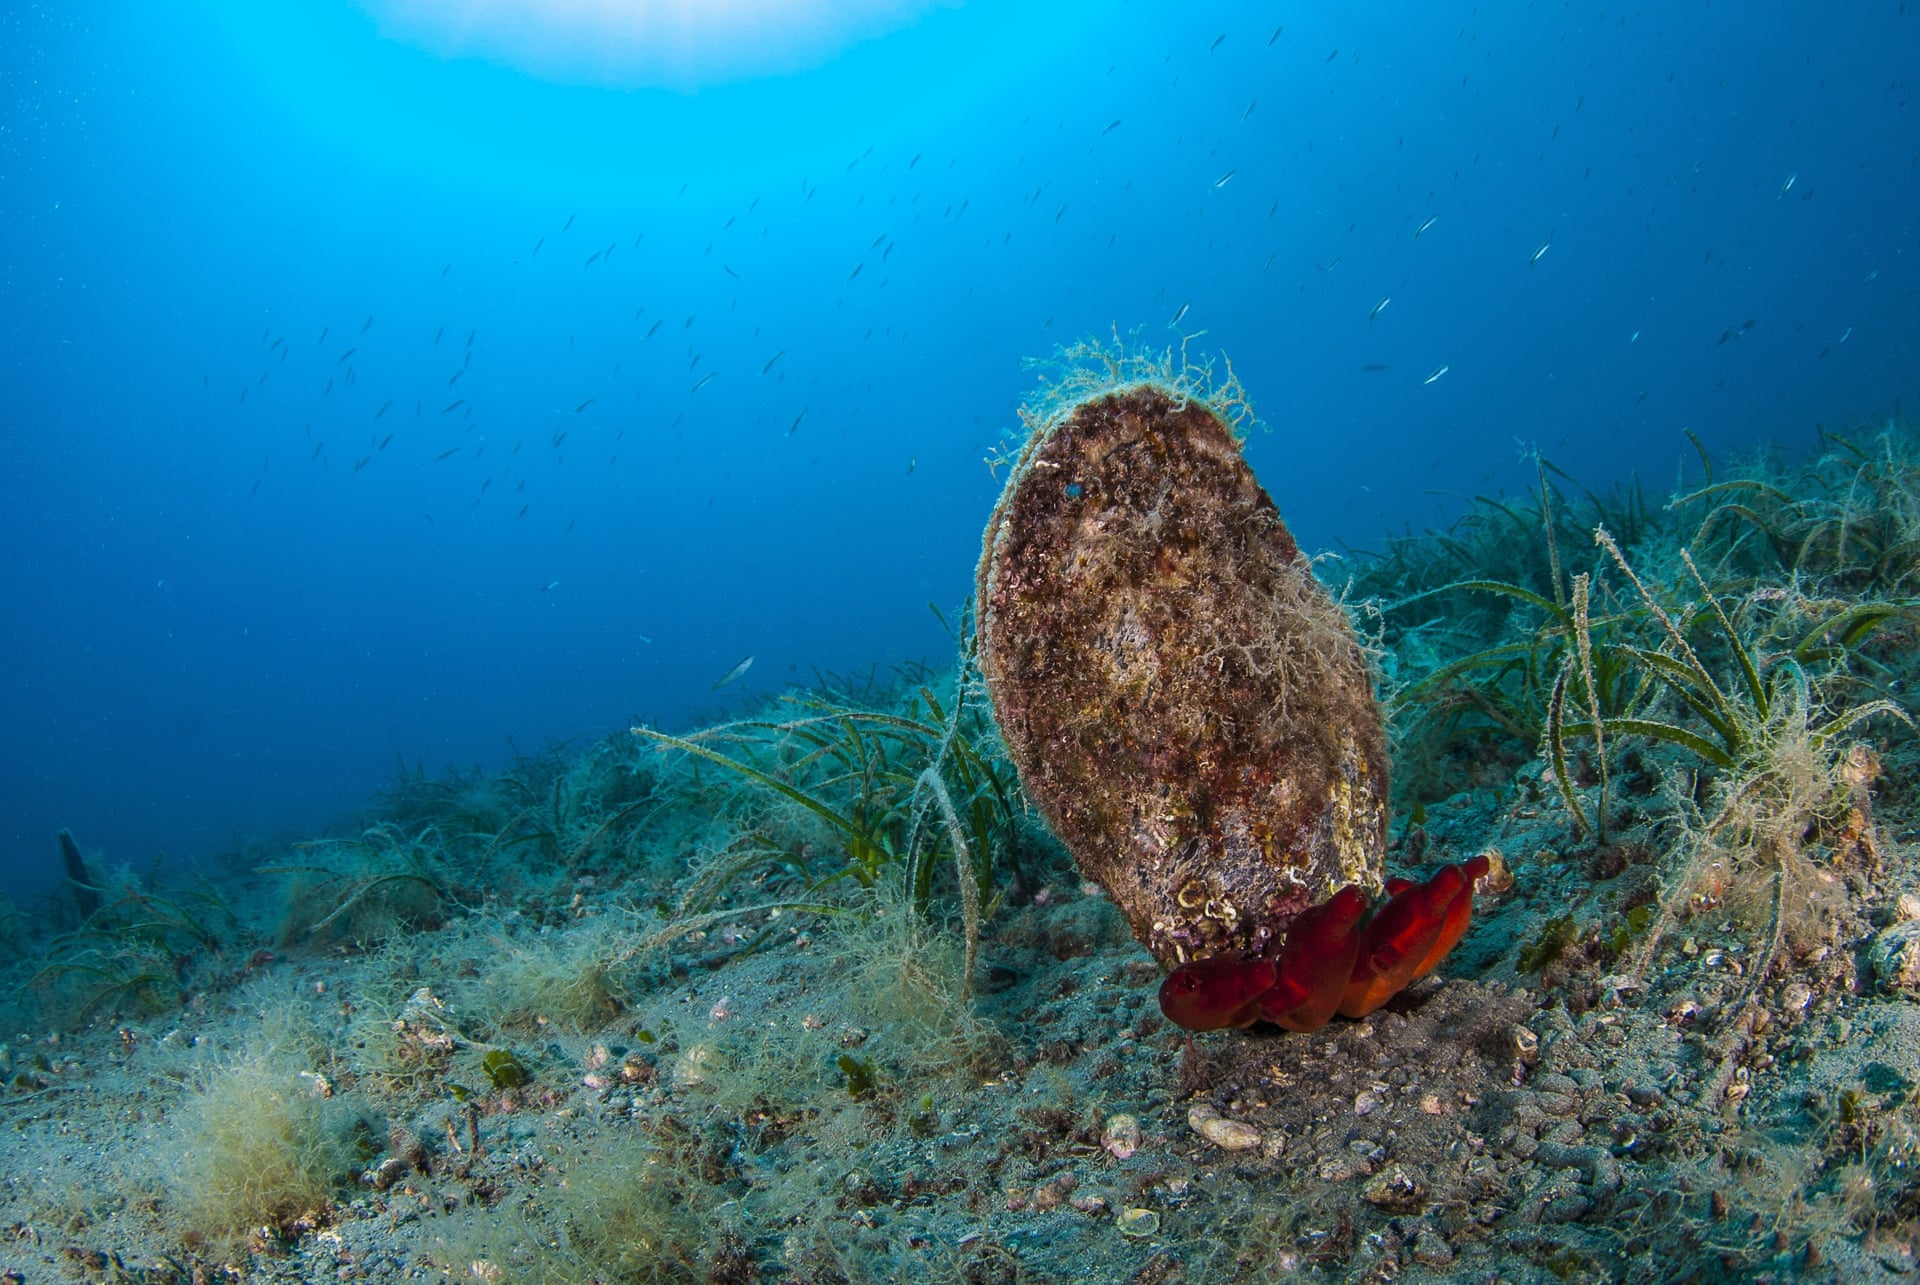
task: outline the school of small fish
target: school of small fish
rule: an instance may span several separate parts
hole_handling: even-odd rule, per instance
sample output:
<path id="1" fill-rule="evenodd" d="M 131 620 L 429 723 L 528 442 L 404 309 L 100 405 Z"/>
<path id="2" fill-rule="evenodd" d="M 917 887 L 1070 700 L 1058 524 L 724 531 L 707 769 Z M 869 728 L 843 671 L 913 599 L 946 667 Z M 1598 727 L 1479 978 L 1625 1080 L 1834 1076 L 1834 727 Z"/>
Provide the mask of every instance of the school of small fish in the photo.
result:
<path id="1" fill-rule="evenodd" d="M 1036 168 L 1028 156 L 1008 158 L 993 195 L 945 178 L 960 158 L 876 143 L 784 192 L 762 192 L 715 210 L 702 232 L 704 248 L 667 243 L 699 219 L 673 210 L 674 228 L 656 236 L 601 211 L 554 212 L 483 264 L 438 258 L 428 268 L 433 289 L 409 285 L 403 303 L 267 326 L 259 333 L 260 367 L 228 388 L 237 414 L 293 414 L 304 422 L 306 464 L 349 478 L 392 480 L 425 496 L 424 521 L 462 502 L 468 513 L 575 528 L 572 514 L 541 509 L 538 483 L 576 455 L 613 474 L 627 457 L 647 462 L 723 425 L 737 446 L 806 454 L 850 425 L 862 391 L 843 351 L 795 322 L 755 317 L 755 297 L 792 269 L 756 251 L 756 243 L 828 192 L 850 213 L 822 234 L 817 290 L 822 310 L 870 310 L 864 341 L 905 336 L 891 307 L 897 275 L 924 274 L 938 252 L 934 227 L 1006 251 L 1045 255 L 1081 240 L 1104 253 L 1120 240 L 1101 217 L 1130 179 L 1095 192 Z M 1463 223 L 1428 192 L 1391 214 L 1390 237 L 1409 259 L 1388 267 L 1358 245 L 1280 246 L 1249 261 L 1272 281 L 1291 269 L 1301 291 L 1336 292 L 1355 327 L 1351 343 L 1398 346 L 1398 360 L 1354 362 L 1372 389 L 1432 387 L 1451 371 L 1445 296 L 1406 265 L 1457 253 Z M 1062 123 L 1023 120 L 1022 129 L 1069 134 L 1103 169 L 1124 179 L 1133 149 L 1153 145 L 1155 162 L 1180 168 L 1169 188 L 1201 206 L 1277 214 L 1297 197 L 1287 163 L 1248 131 L 1277 128 L 1257 96 L 1237 94 L 1208 138 L 1146 141 L 1163 123 L 1104 110 Z M 469 272 L 487 290 L 512 280 L 542 298 L 618 299 L 621 332 L 590 331 L 587 348 L 613 353 L 600 372 L 545 391 L 546 410 L 529 417 L 525 386 L 545 369 L 462 304 Z M 1218 36 L 1196 58 L 1286 58 L 1293 77 L 1310 65 L 1333 77 L 1361 61 L 1355 50 L 1308 50 L 1278 26 L 1261 43 Z M 1504 230 L 1489 259 L 1543 282 L 1588 251 L 1575 231 L 1550 262 L 1556 228 Z M 1192 340 L 1228 300 L 1203 293 L 1204 280 L 1142 298 L 1166 329 Z M 1026 346 L 1032 352 L 1073 334 L 1052 332 L 1060 313 L 1049 311 Z M 1719 346 L 1745 338 L 1759 322 L 1749 317 L 1720 330 Z M 1776 196 L 1810 199 L 1813 188 L 1788 172 Z M 915 476 L 919 452 L 946 461 L 921 444 L 889 465 Z M 267 451 L 251 487 L 258 494 L 272 462 Z M 722 687 L 745 674 L 751 655 L 714 686 Z M 1819 352 L 1823 357 L 1852 336 L 1850 327 Z M 977 282 L 948 283 L 971 294 Z M 672 199 L 691 199 L 685 182 Z"/>

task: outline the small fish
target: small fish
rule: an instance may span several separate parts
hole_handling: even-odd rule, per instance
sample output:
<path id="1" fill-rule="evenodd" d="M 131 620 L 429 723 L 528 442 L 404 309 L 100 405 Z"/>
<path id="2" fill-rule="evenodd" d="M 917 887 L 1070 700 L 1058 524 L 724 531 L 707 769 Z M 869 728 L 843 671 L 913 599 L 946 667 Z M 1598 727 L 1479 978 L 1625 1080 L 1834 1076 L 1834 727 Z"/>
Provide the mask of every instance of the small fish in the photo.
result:
<path id="1" fill-rule="evenodd" d="M 739 279 L 739 274 L 733 270 L 730 266 L 723 264 L 723 269 L 727 275 L 737 280 Z"/>
<path id="2" fill-rule="evenodd" d="M 316 342 L 318 344 L 324 344 L 331 328 L 324 325 Z"/>
<path id="3" fill-rule="evenodd" d="M 1123 122 L 1122 118 L 1116 118 L 1107 125 L 1102 131 L 1101 137 L 1103 137 L 1119 127 Z"/>
<path id="4" fill-rule="evenodd" d="M 1450 369 L 1450 365 L 1442 364 L 1423 380 L 1423 385 L 1430 385 L 1447 373 Z"/>
<path id="5" fill-rule="evenodd" d="M 1635 330 L 1630 337 L 1629 344 L 1637 342 L 1641 334 L 1641 331 Z"/>
<path id="6" fill-rule="evenodd" d="M 340 364 L 345 362 L 357 353 L 357 347 L 347 349 L 338 359 L 336 364 Z"/>
<path id="7" fill-rule="evenodd" d="M 317 460 L 324 449 L 324 441 L 317 444 L 309 461 Z"/>
<path id="8" fill-rule="evenodd" d="M 1173 318 L 1168 322 L 1169 326 L 1177 326 L 1189 312 L 1191 305 L 1190 300 L 1182 304 Z"/>
<path id="9" fill-rule="evenodd" d="M 353 465 L 351 472 L 356 474 L 370 461 L 371 455 L 360 457 Z"/>
<path id="10" fill-rule="evenodd" d="M 1369 314 L 1368 321 L 1371 322 L 1388 306 L 1391 301 L 1391 295 L 1383 297 L 1373 308 Z"/>
<path id="11" fill-rule="evenodd" d="M 1224 42 L 1227 37 L 1224 32 L 1215 39 L 1209 47 L 1209 53 L 1217 49 Z"/>
<path id="12" fill-rule="evenodd" d="M 550 441 L 550 449 L 558 449 L 566 439 L 567 433 L 563 430 L 555 435 Z"/>
<path id="13" fill-rule="evenodd" d="M 1793 187 L 1797 179 L 1797 172 L 1788 175 L 1781 187 L 1778 196 L 1783 198 Z"/>
<path id="14" fill-rule="evenodd" d="M 1423 233 L 1431 228 L 1437 221 L 1438 215 L 1430 216 L 1418 227 L 1413 235 L 1417 238 Z"/>
<path id="15" fill-rule="evenodd" d="M 1835 342 L 1836 345 L 1845 343 L 1850 337 L 1853 332 L 1853 327 L 1849 326 Z"/>
<path id="16" fill-rule="evenodd" d="M 590 267 L 603 256 L 601 251 L 597 251 L 587 258 L 583 266 Z"/>
<path id="17" fill-rule="evenodd" d="M 440 453 L 436 458 L 436 462 L 445 461 L 461 451 L 461 447 L 456 446 L 448 449 Z"/>
<path id="18" fill-rule="evenodd" d="M 1389 366 L 1385 364 L 1373 363 L 1367 363 L 1362 366 L 1363 372 L 1370 373 L 1380 373 L 1388 370 Z"/>
<path id="19" fill-rule="evenodd" d="M 857 264 L 850 274 L 848 280 L 850 282 L 859 276 L 863 268 L 864 264 Z"/>
<path id="20" fill-rule="evenodd" d="M 530 257 L 536 257 L 544 243 L 544 235 L 537 240 L 536 244 L 530 254 Z"/>
<path id="21" fill-rule="evenodd" d="M 449 386 L 455 385 L 466 372 L 466 368 L 464 365 L 463 368 L 453 373 L 449 378 L 447 382 Z"/>
<path id="22" fill-rule="evenodd" d="M 1243 115 L 1243 121 L 1249 118 L 1256 108 L 1258 104 L 1257 99 L 1251 100 Z"/>
<path id="23" fill-rule="evenodd" d="M 390 407 L 392 403 L 389 399 L 388 401 L 383 402 L 372 418 L 376 421 L 382 417 Z"/>
<path id="24" fill-rule="evenodd" d="M 559 586 L 561 582 L 556 580 L 542 586 L 541 592 L 545 593 L 551 591 Z"/>
<path id="25" fill-rule="evenodd" d="M 1229 170 L 1212 185 L 1213 190 L 1217 190 L 1225 186 L 1235 175 L 1238 172 L 1234 170 Z"/>
<path id="26" fill-rule="evenodd" d="M 660 328 L 663 323 L 663 320 L 655 320 L 643 338 L 651 338 Z"/>
<path id="27" fill-rule="evenodd" d="M 802 411 L 796 416 L 786 433 L 787 436 L 792 436 L 797 429 L 807 413 L 807 408 L 803 407 Z"/>
<path id="28" fill-rule="evenodd" d="M 735 665 L 717 681 L 712 684 L 711 690 L 717 690 L 730 684 L 742 677 L 752 665 L 755 659 L 754 655 L 748 655 Z"/>
<path id="29" fill-rule="evenodd" d="M 1269 48 L 1279 39 L 1284 30 L 1284 25 L 1277 27 L 1267 43 Z"/>
<path id="30" fill-rule="evenodd" d="M 443 408 L 442 415 L 450 413 L 465 404 L 464 399 L 456 399 Z"/>
<path id="31" fill-rule="evenodd" d="M 775 363 L 777 363 L 784 354 L 784 348 L 775 354 L 763 365 L 762 374 L 763 376 L 769 373 Z"/>
<path id="32" fill-rule="evenodd" d="M 588 398 L 574 407 L 573 413 L 577 415 L 581 413 L 596 402 L 598 398 Z"/>
<path id="33" fill-rule="evenodd" d="M 696 392 L 717 376 L 718 371 L 710 371 L 690 388 L 690 394 Z"/>
<path id="34" fill-rule="evenodd" d="M 906 470 L 907 474 L 911 475 L 915 470 L 917 466 L 917 457 L 910 457 L 909 463 Z"/>
<path id="35" fill-rule="evenodd" d="M 1528 261 L 1529 265 L 1536 263 L 1549 249 L 1551 242 L 1543 244 L 1532 253 Z"/>
<path id="36" fill-rule="evenodd" d="M 391 442 L 395 435 L 389 432 L 381 441 L 376 449 L 382 452 Z"/>
<path id="37" fill-rule="evenodd" d="M 440 275 L 441 279 L 445 279 L 450 271 L 451 264 L 449 263 L 445 265 L 444 264 L 442 272 Z"/>
<path id="38" fill-rule="evenodd" d="M 569 230 L 573 224 L 576 216 L 575 214 L 570 214 L 561 230 L 563 234 Z"/>
<path id="39" fill-rule="evenodd" d="M 374 315 L 370 314 L 361 328 L 360 333 L 364 334 L 369 330 L 374 320 Z"/>
<path id="40" fill-rule="evenodd" d="M 516 516 L 516 520 L 525 517 L 530 507 L 530 503 L 528 504 L 523 504 Z"/>

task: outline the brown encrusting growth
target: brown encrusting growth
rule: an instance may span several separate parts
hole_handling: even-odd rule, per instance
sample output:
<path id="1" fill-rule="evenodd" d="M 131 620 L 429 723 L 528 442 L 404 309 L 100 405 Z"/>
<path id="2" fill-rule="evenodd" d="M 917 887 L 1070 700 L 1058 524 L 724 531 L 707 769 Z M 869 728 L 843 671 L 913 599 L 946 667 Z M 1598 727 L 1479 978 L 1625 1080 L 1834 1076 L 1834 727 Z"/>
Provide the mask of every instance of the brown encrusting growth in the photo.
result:
<path id="1" fill-rule="evenodd" d="M 1349 883 L 1380 889 L 1388 778 L 1385 740 L 1364 654 L 1341 609 L 1321 587 L 1226 424 L 1205 404 L 1144 383 L 1090 398 L 1037 428 L 1023 450 L 988 526 L 978 573 L 979 662 L 1021 781 L 1085 872 L 1105 885 L 1143 943 L 1167 966 L 1219 954 L 1258 955 L 1295 914 Z"/>

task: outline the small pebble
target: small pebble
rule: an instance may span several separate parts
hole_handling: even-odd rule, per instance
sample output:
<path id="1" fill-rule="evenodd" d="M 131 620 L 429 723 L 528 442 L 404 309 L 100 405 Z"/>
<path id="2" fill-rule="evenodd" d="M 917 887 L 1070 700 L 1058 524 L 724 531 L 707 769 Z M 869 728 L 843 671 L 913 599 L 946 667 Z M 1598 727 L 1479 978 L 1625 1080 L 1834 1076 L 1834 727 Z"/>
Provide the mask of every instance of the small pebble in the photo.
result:
<path id="1" fill-rule="evenodd" d="M 1131 1114 L 1115 1114 L 1107 1119 L 1102 1131 L 1101 1146 L 1118 1160 L 1126 1160 L 1139 1150 L 1142 1143 L 1142 1132 L 1139 1120 Z"/>
<path id="2" fill-rule="evenodd" d="M 1320 1166 L 1317 1175 L 1323 1182 L 1337 1182 L 1372 1174 L 1374 1166 L 1370 1158 L 1364 1155 L 1343 1152 L 1330 1158 Z"/>
<path id="3" fill-rule="evenodd" d="M 384 1191 L 396 1184 L 411 1168 L 407 1161 L 397 1156 L 391 1156 L 384 1160 L 375 1168 L 364 1173 L 361 1178 L 362 1184 L 375 1190 Z"/>
<path id="4" fill-rule="evenodd" d="M 1454 1261 L 1454 1254 L 1446 1238 L 1433 1228 L 1423 1227 L 1416 1236 L 1412 1256 L 1416 1262 L 1429 1267 L 1446 1267 Z"/>
<path id="5" fill-rule="evenodd" d="M 1897 923 L 1876 934 L 1869 945 L 1868 955 L 1874 976 L 1883 990 L 1891 994 L 1920 994 L 1920 920 L 1908 919 Z"/>
<path id="6" fill-rule="evenodd" d="M 1417 1213 L 1424 1206 L 1427 1196 L 1427 1184 L 1417 1171 L 1405 1165 L 1396 1163 L 1367 1183 L 1361 1193 L 1363 1200 L 1390 1213 L 1405 1214 Z"/>
<path id="7" fill-rule="evenodd" d="M 1191 1108 L 1188 1119 L 1190 1126 L 1215 1145 L 1227 1150 L 1247 1150 L 1260 1146 L 1262 1135 L 1258 1129 L 1241 1121 L 1224 1118 L 1213 1107 L 1202 1104 Z"/>

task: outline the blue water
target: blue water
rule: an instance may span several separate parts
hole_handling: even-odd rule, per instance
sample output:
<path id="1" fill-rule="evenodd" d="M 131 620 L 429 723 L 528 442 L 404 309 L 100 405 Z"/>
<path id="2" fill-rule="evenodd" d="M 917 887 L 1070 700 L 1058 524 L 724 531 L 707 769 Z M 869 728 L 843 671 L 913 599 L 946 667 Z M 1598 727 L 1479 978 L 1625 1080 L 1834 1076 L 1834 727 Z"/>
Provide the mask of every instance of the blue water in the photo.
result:
<path id="1" fill-rule="evenodd" d="M 1663 491 L 1692 457 L 1682 427 L 1726 453 L 1913 405 L 1920 329 L 1920 8 L 1895 0 L 1807 5 L 1140 4 L 998 0 L 892 14 L 877 0 L 852 25 L 809 18 L 762 41 L 744 3 L 716 30 L 657 43 L 540 17 L 496 31 L 504 0 L 462 6 L 463 28 L 427 29 L 398 0 L 146 3 L 9 6 L 0 23 L 0 885 L 21 899 L 48 885 L 60 826 L 110 863 L 186 862 L 232 849 L 242 836 L 317 826 L 362 804 L 404 760 L 435 773 L 649 720 L 673 727 L 826 671 L 951 655 L 928 603 L 961 604 L 998 483 L 984 463 L 1034 378 L 1021 359 L 1114 327 L 1229 355 L 1267 425 L 1248 453 L 1306 547 L 1369 546 L 1390 530 L 1446 521 L 1470 494 L 1524 488 L 1529 446 L 1597 489 L 1635 471 Z M 754 666 L 727 689 L 711 685 L 748 654 Z"/>

